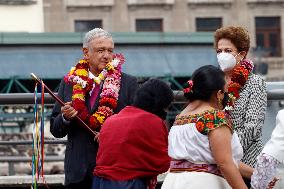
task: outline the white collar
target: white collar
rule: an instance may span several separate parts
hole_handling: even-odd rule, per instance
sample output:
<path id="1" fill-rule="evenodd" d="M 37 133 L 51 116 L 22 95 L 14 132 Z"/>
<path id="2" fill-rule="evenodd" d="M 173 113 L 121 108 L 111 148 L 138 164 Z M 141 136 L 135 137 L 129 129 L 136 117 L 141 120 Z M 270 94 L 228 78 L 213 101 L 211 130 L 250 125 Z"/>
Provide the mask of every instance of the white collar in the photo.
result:
<path id="1" fill-rule="evenodd" d="M 95 76 L 89 69 L 89 71 L 88 75 L 90 79 L 94 79 L 95 77 Z"/>

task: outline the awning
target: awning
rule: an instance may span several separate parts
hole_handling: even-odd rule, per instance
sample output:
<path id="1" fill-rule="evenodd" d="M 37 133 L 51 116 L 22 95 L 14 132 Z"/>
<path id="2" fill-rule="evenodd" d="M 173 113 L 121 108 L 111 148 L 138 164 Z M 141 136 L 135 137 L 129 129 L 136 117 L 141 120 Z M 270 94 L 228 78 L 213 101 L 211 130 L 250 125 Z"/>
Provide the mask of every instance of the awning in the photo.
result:
<path id="1" fill-rule="evenodd" d="M 115 50 L 118 53 L 124 53 L 127 62 L 123 65 L 123 71 L 138 77 L 162 77 L 166 76 L 181 77 L 187 77 L 191 75 L 193 71 L 201 66 L 210 64 L 213 65 L 217 65 L 216 60 L 216 56 L 212 46 L 196 45 L 144 45 L 139 46 L 127 45 L 123 46 L 117 46 Z M 21 79 L 29 79 L 31 71 L 41 78 L 48 79 L 58 79 L 63 77 L 70 69 L 82 56 L 81 47 L 77 46 L 47 46 L 43 47 L 33 46 L 31 47 L 20 47 L 22 48 L 10 47 L 0 48 L 0 79 L 7 79 L 13 77 L 17 77 Z"/>

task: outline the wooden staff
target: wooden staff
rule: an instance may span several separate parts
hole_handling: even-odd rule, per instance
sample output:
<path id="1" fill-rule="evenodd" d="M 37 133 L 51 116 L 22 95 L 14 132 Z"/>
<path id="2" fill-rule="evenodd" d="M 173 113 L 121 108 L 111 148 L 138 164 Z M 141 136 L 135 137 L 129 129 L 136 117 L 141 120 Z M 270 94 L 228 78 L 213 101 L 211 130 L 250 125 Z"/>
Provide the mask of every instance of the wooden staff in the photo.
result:
<path id="1" fill-rule="evenodd" d="M 48 93 L 62 106 L 66 105 L 65 104 L 62 100 L 51 91 L 42 81 L 43 80 L 38 79 L 36 75 L 32 73 L 30 74 L 33 79 L 39 84 L 43 84 Z M 75 117 L 75 119 L 76 119 L 80 122 L 82 126 L 88 130 L 89 132 L 95 136 L 97 135 L 97 132 L 92 130 L 77 114 Z"/>

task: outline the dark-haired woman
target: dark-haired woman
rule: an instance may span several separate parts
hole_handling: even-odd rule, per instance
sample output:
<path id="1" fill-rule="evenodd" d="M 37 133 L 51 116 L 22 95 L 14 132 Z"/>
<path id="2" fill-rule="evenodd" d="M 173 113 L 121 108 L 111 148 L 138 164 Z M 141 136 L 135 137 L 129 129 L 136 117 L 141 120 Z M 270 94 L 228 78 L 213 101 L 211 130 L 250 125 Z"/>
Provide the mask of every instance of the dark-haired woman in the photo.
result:
<path id="1" fill-rule="evenodd" d="M 161 189 L 182 189 L 186 188 L 195 189 L 227 189 L 231 188 L 238 189 L 247 189 L 241 174 L 242 170 L 248 170 L 252 173 L 253 170 L 240 162 L 243 154 L 242 148 L 237 135 L 234 130 L 230 122 L 226 117 L 222 110 L 227 102 L 227 85 L 225 81 L 225 75 L 220 69 L 213 66 L 203 66 L 194 72 L 192 78 L 188 83 L 188 87 L 184 89 L 184 96 L 188 99 L 189 103 L 185 109 L 177 116 L 169 134 L 169 145 L 168 150 L 169 155 L 172 159 L 169 172 L 164 181 Z"/>
<path id="2" fill-rule="evenodd" d="M 136 92 L 134 99 L 134 105 L 126 107 L 117 114 L 112 116 L 106 120 L 101 129 L 99 140 L 99 146 L 97 158 L 97 163 L 94 172 L 93 184 L 92 189 L 141 189 L 154 188 L 155 186 L 157 175 L 167 171 L 169 167 L 170 161 L 167 151 L 168 144 L 167 140 L 168 132 L 164 122 L 166 115 L 165 109 L 169 106 L 173 99 L 173 92 L 167 84 L 159 80 L 151 79 L 144 83 Z"/>

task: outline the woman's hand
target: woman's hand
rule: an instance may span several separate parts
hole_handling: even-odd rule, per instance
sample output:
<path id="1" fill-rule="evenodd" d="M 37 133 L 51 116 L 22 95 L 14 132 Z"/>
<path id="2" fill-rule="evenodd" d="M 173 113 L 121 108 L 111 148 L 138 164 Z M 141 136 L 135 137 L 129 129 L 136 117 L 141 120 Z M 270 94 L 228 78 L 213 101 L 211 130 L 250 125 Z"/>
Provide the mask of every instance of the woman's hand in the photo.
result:
<path id="1" fill-rule="evenodd" d="M 252 167 L 241 162 L 240 161 L 239 168 L 240 172 L 242 176 L 243 177 L 249 179 L 251 179 L 251 177 L 253 173 L 254 169 Z"/>

